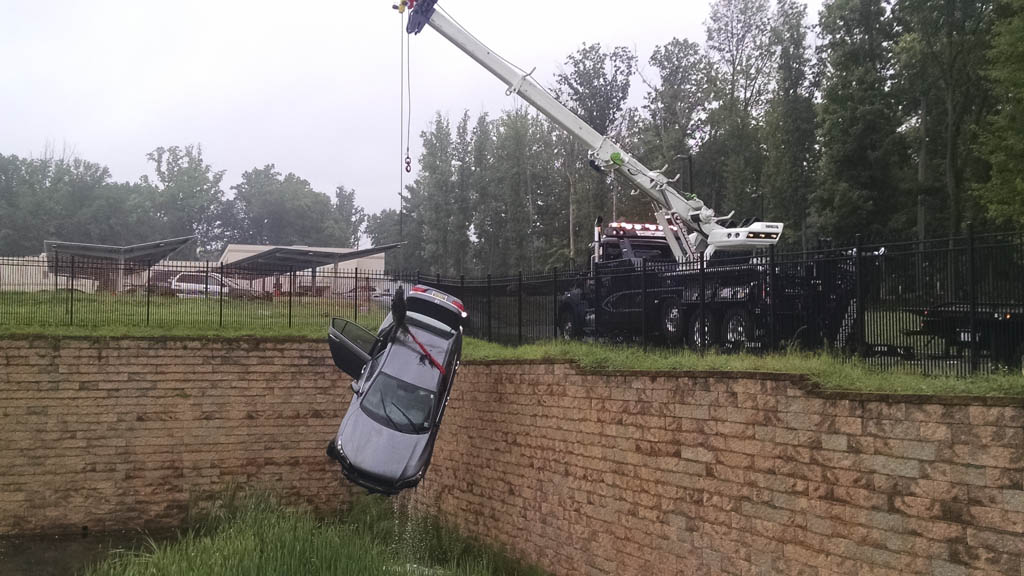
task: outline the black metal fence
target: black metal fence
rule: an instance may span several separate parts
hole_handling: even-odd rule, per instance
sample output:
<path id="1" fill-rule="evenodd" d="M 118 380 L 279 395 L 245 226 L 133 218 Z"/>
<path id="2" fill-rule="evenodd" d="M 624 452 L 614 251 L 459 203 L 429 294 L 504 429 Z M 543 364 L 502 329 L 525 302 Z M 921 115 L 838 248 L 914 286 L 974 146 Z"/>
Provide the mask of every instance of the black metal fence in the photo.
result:
<path id="1" fill-rule="evenodd" d="M 466 335 L 510 345 L 560 337 L 594 337 L 616 342 L 760 352 L 795 347 L 861 357 L 883 368 L 937 374 L 963 375 L 1020 369 L 1024 350 L 1024 236 L 1015 233 L 786 253 L 773 251 L 739 257 L 720 252 L 711 261 L 687 263 L 624 260 L 605 262 L 594 268 L 468 278 L 326 267 L 311 271 L 273 269 L 244 271 L 210 262 L 113 263 L 61 255 L 33 258 L 0 258 L 0 324 L 43 330 L 54 327 L 146 327 L 159 331 L 258 329 L 313 334 L 325 329 L 331 317 L 345 317 L 372 328 L 384 320 L 397 286 L 430 285 L 461 298 L 469 312 Z"/>

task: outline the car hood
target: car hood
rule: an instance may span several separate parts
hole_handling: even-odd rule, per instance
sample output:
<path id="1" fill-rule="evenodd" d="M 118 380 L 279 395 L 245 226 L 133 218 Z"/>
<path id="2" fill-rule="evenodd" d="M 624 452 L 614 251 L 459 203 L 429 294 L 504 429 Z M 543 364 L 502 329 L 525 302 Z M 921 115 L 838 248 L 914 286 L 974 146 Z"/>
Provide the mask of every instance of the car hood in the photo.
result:
<path id="1" fill-rule="evenodd" d="M 341 424 L 336 442 L 354 468 L 384 480 L 397 481 L 411 477 L 424 466 L 431 434 L 405 434 L 381 425 L 370 418 L 360 409 L 357 401 L 353 401 Z"/>

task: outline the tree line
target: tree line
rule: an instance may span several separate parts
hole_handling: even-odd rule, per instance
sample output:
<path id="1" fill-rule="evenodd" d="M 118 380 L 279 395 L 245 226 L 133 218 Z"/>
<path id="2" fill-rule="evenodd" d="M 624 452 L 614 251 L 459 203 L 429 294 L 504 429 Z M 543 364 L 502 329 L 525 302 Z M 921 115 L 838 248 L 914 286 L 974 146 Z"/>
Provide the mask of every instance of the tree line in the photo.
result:
<path id="1" fill-rule="evenodd" d="M 698 195 L 718 212 L 785 222 L 784 248 L 813 248 L 819 237 L 850 245 L 858 235 L 870 243 L 962 235 L 967 221 L 982 231 L 1017 229 L 1024 225 L 1024 0 L 827 0 L 814 23 L 797 0 L 713 0 L 702 41 L 675 38 L 656 47 L 643 65 L 630 48 L 585 44 L 568 56 L 548 87 L 565 105 L 650 167 L 681 176 L 675 188 Z M 196 255 L 211 254 L 228 242 L 353 246 L 364 235 L 375 245 L 406 241 L 405 248 L 388 256 L 389 268 L 459 275 L 543 270 L 586 258 L 594 218 L 652 221 L 652 208 L 644 196 L 588 166 L 587 149 L 523 104 L 497 114 L 448 118 L 438 112 L 423 133 L 417 178 L 403 190 L 402 207 L 367 215 L 356 203 L 354 191 L 339 186 L 329 197 L 295 174 L 282 175 L 273 164 L 247 171 L 229 195 L 222 188 L 223 173 L 205 164 L 200 146 L 158 148 L 147 155 L 156 175 L 128 183 L 113 182 L 106 167 L 76 158 L 0 156 L 0 254 L 37 254 L 46 238 L 115 244 L 195 233 L 200 239 Z M 642 105 L 629 105 L 634 85 L 644 92 Z M 686 176 L 690 160 L 694 169 L 692 191 Z"/>
<path id="2" fill-rule="evenodd" d="M 1024 223 L 1024 0 L 828 0 L 814 23 L 809 22 L 806 5 L 790 0 L 714 0 L 702 42 L 677 38 L 656 47 L 644 66 L 629 48 L 586 44 L 568 56 L 550 88 L 559 99 L 599 132 L 609 135 L 649 167 L 682 176 L 674 187 L 696 194 L 720 213 L 785 222 L 784 248 L 811 249 L 825 236 L 838 244 L 911 240 L 962 235 L 969 220 L 981 231 L 1016 229 Z M 419 176 L 404 192 L 402 212 L 391 210 L 368 216 L 367 234 L 377 243 L 405 240 L 410 244 L 392 263 L 451 274 L 546 269 L 585 257 L 595 217 L 652 221 L 652 209 L 645 197 L 588 167 L 587 150 L 523 105 L 494 116 L 464 114 L 455 121 L 438 114 L 424 133 Z M 628 94 L 636 81 L 646 92 L 641 106 L 629 106 Z M 694 189 L 688 191 L 687 163 L 693 159 Z"/>
<path id="3" fill-rule="evenodd" d="M 136 182 L 114 182 L 107 167 L 70 155 L 47 152 L 37 159 L 0 154 L 0 256 L 36 255 L 42 251 L 44 239 L 113 245 L 125 245 L 195 235 L 198 239 L 173 256 L 180 259 L 215 258 L 227 243 L 352 247 L 357 245 L 366 217 L 362 208 L 355 203 L 355 191 L 338 185 L 333 198 L 314 189 L 308 181 L 292 173 L 282 175 L 272 163 L 246 171 L 229 197 L 222 184 L 224 171 L 215 170 L 204 160 L 201 145 L 160 147 L 147 154 L 155 176 L 142 175 Z"/>

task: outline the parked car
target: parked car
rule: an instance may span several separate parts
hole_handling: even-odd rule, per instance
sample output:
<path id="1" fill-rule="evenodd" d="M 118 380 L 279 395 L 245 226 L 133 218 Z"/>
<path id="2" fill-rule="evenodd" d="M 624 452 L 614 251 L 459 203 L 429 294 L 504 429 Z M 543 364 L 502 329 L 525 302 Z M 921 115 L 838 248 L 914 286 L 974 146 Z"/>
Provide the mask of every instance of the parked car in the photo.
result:
<path id="1" fill-rule="evenodd" d="M 422 286 L 414 286 L 406 299 L 402 290 L 396 293 L 391 310 L 376 335 L 347 320 L 334 318 L 328 332 L 329 345 L 335 365 L 352 378 L 352 399 L 335 437 L 327 446 L 327 455 L 339 463 L 343 474 L 354 483 L 376 493 L 394 494 L 417 485 L 426 473 L 460 361 L 462 345 L 462 322 L 467 317 L 462 302 L 446 293 Z"/>
<path id="2" fill-rule="evenodd" d="M 187 298 L 220 297 L 222 292 L 226 298 L 253 300 L 260 299 L 271 299 L 271 294 L 247 287 L 240 283 L 229 278 L 222 278 L 218 273 L 190 272 L 182 272 L 175 276 L 170 283 L 170 288 L 174 295 L 181 298 Z"/>

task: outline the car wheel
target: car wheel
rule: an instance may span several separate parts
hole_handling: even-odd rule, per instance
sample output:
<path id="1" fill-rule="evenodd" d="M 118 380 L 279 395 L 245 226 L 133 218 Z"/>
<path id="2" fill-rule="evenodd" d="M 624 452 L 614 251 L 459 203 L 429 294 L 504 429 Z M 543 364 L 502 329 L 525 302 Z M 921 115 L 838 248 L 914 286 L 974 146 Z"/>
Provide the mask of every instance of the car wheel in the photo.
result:
<path id="1" fill-rule="evenodd" d="M 580 338 L 580 334 L 581 328 L 576 321 L 576 316 L 571 308 L 563 308 L 560 314 L 559 321 L 559 326 L 561 337 L 565 340 L 575 340 Z"/>
<path id="2" fill-rule="evenodd" d="M 753 333 L 753 327 L 749 312 L 742 308 L 737 307 L 727 311 L 723 320 L 722 327 L 722 337 L 725 342 L 731 344 L 743 344 L 752 339 Z"/>
<path id="3" fill-rule="evenodd" d="M 682 342 L 684 333 L 683 318 L 683 310 L 677 300 L 671 298 L 666 300 L 662 303 L 660 316 L 661 332 L 665 340 L 667 345 L 676 345 Z"/>
<path id="4" fill-rule="evenodd" d="M 716 324 L 713 312 L 709 310 L 704 310 L 703 315 L 699 309 L 693 313 L 688 324 L 688 328 L 689 344 L 695 348 L 706 348 L 710 345 L 719 341 Z"/>

